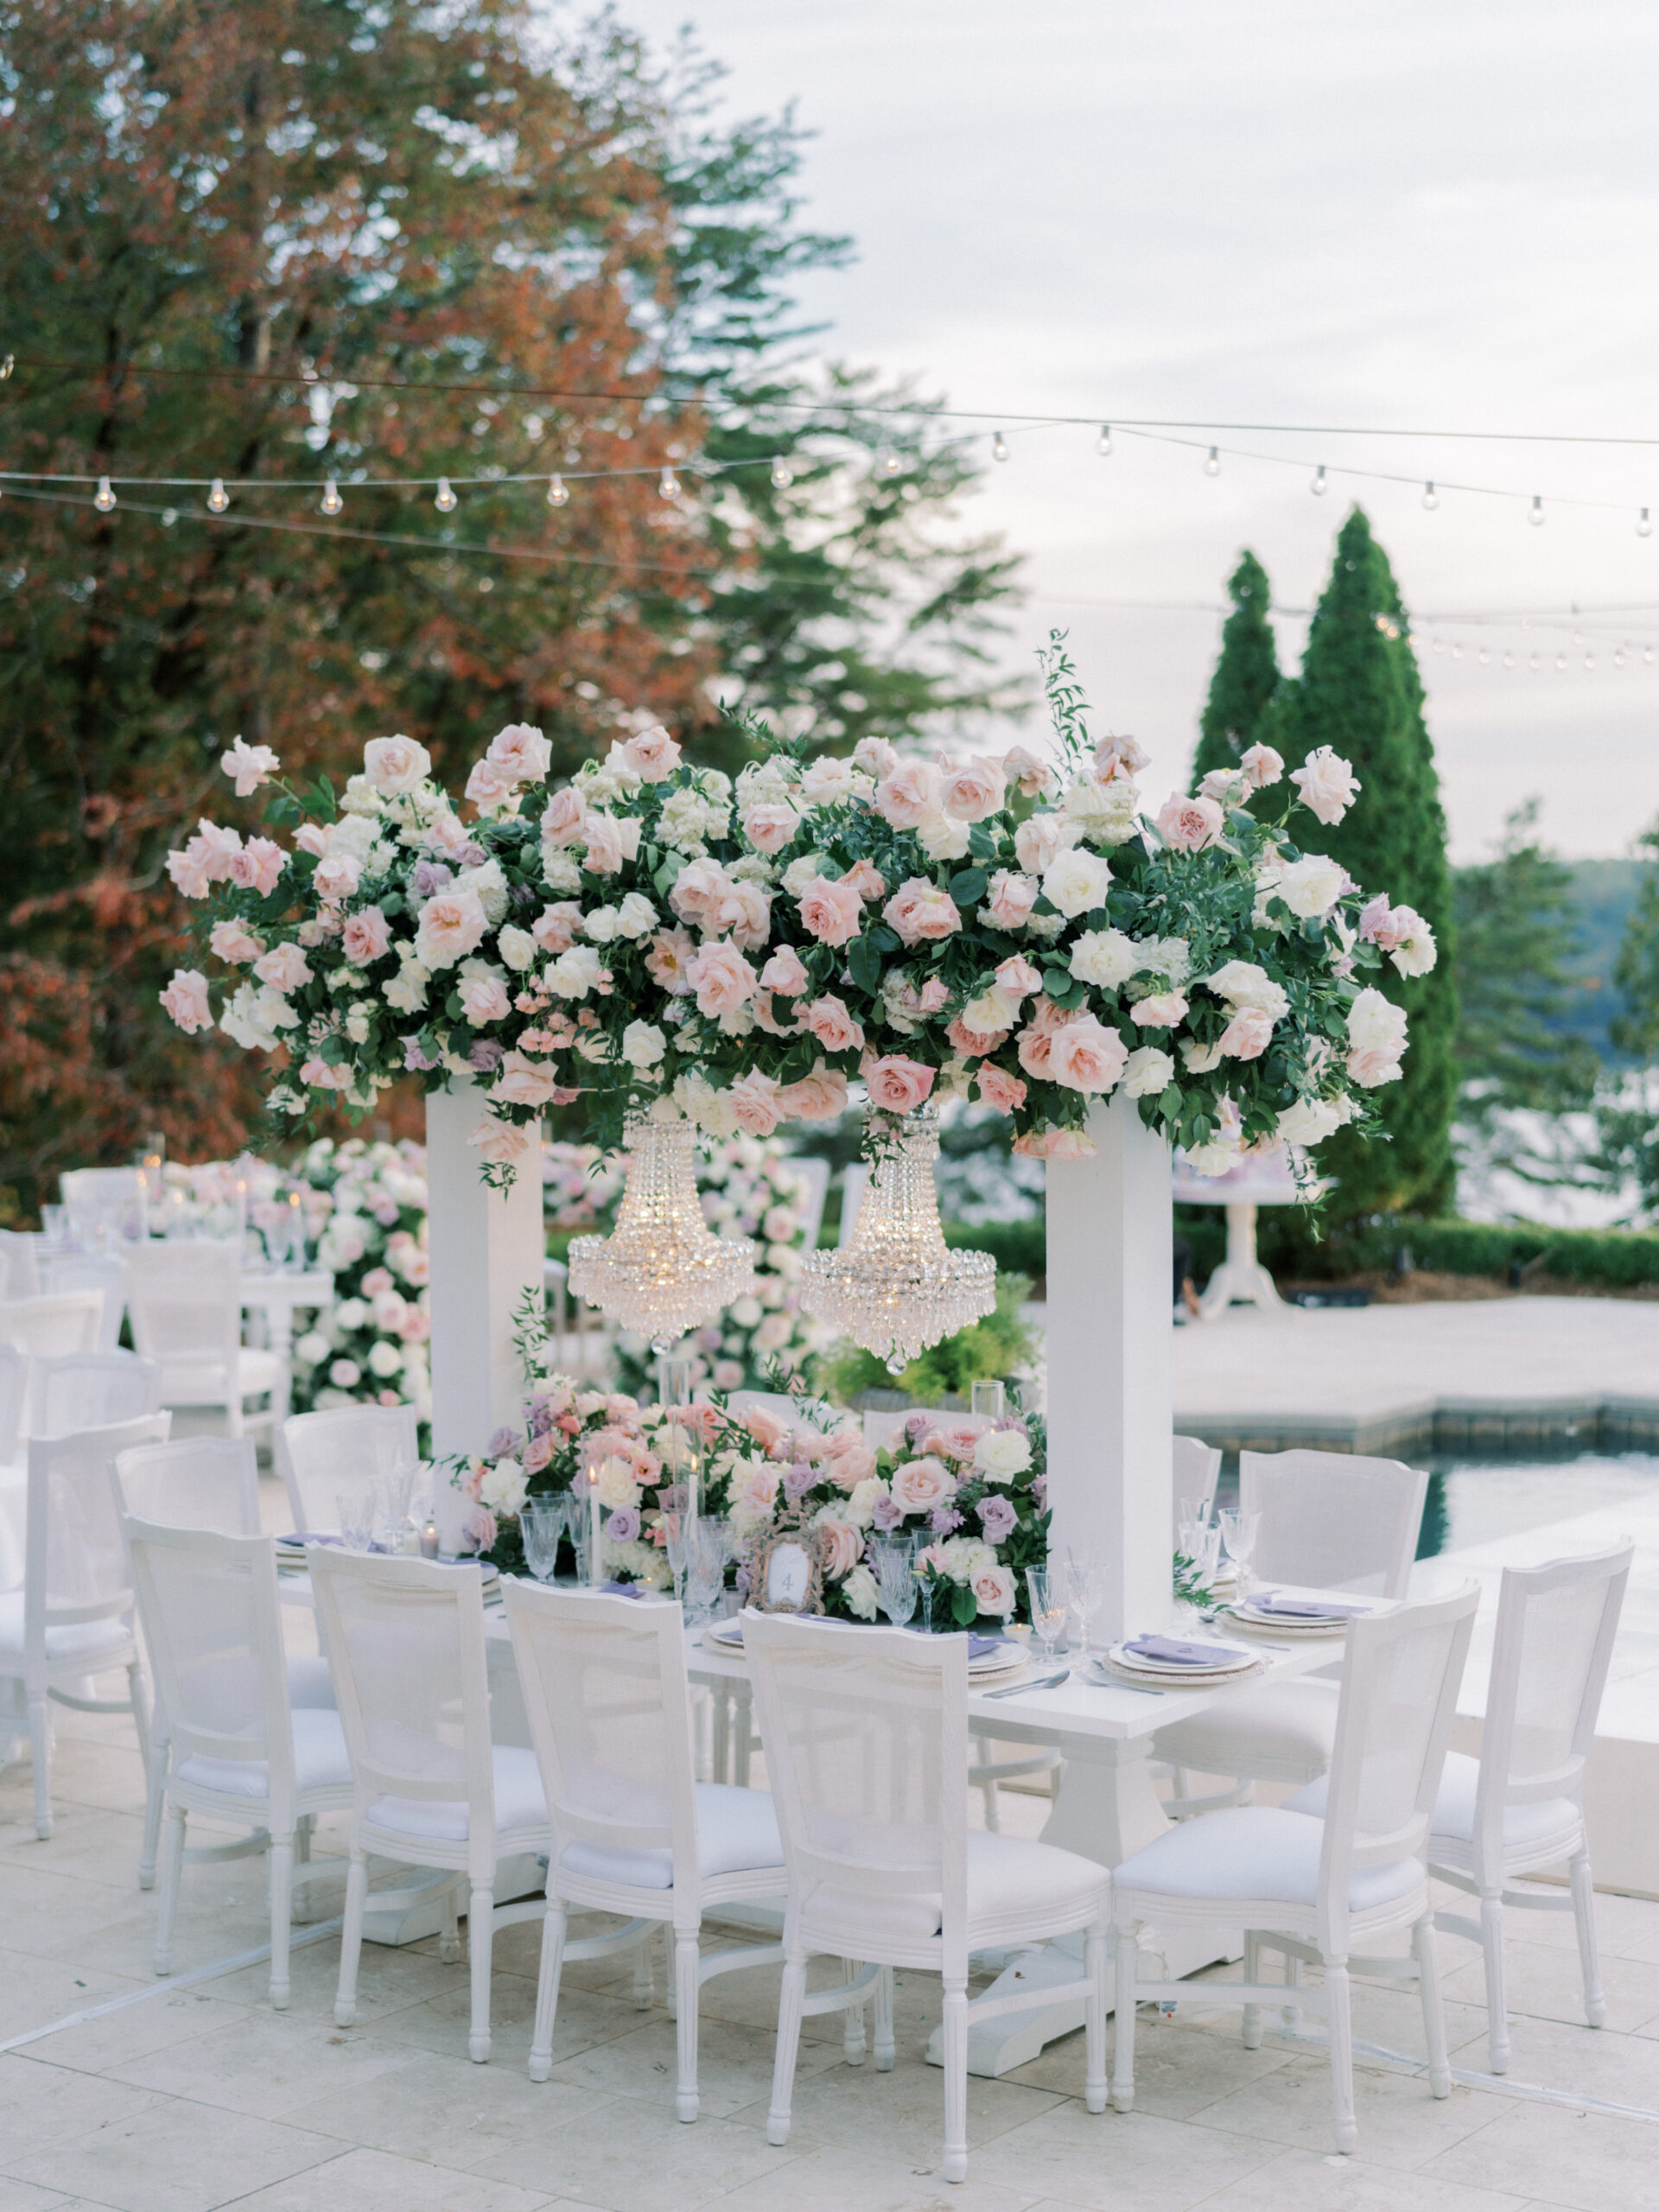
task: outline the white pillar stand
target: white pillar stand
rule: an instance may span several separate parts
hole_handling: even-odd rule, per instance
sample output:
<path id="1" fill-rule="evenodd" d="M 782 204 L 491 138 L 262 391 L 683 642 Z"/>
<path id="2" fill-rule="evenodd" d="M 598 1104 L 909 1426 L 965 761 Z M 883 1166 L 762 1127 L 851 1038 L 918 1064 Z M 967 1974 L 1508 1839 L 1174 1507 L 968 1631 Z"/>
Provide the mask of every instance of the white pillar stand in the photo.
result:
<path id="1" fill-rule="evenodd" d="M 1229 1202 L 1226 1206 L 1227 1249 L 1224 1260 L 1212 1275 L 1200 1302 L 1200 1316 L 1207 1320 L 1237 1302 L 1276 1308 L 1283 1304 L 1268 1269 L 1258 1259 L 1256 1243 L 1257 1204 L 1252 1200 Z"/>

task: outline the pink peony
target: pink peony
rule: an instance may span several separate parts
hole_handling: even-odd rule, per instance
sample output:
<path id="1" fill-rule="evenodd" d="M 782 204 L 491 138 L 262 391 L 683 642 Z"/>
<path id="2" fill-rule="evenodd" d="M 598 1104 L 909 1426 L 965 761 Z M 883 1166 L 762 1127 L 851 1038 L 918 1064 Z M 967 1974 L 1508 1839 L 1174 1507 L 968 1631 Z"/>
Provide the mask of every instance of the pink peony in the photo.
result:
<path id="1" fill-rule="evenodd" d="M 1027 1092 L 1027 1084 L 993 1063 L 986 1062 L 978 1069 L 976 1079 L 982 1101 L 1001 1113 L 1012 1113 L 1024 1103 Z"/>
<path id="2" fill-rule="evenodd" d="M 519 783 L 544 779 L 550 764 L 551 745 L 541 731 L 527 724 L 517 723 L 504 727 L 489 743 L 486 758 Z"/>
<path id="3" fill-rule="evenodd" d="M 944 772 L 938 791 L 938 804 L 947 817 L 959 821 L 976 822 L 985 818 L 1002 804 L 1006 788 L 1003 769 L 997 762 L 981 756 L 953 766 Z"/>
<path id="4" fill-rule="evenodd" d="M 907 945 L 939 940 L 962 929 L 962 915 L 947 891 L 922 876 L 909 879 L 882 908 L 883 918 Z"/>
<path id="5" fill-rule="evenodd" d="M 696 993 L 698 1010 L 705 1015 L 718 1016 L 734 1012 L 752 999 L 758 982 L 754 970 L 736 949 L 725 940 L 714 940 L 704 944 L 690 963 L 686 971 L 688 982 Z"/>
<path id="6" fill-rule="evenodd" d="M 431 771 L 431 758 L 424 747 L 404 734 L 370 741 L 365 747 L 364 773 L 372 788 L 385 795 L 397 795 L 415 790 Z"/>
<path id="7" fill-rule="evenodd" d="M 390 939 L 389 927 L 385 915 L 378 906 L 371 906 L 346 918 L 340 941 L 345 957 L 357 966 L 365 966 L 386 954 Z"/>
<path id="8" fill-rule="evenodd" d="M 876 786 L 874 798 L 875 810 L 895 829 L 915 829 L 938 809 L 939 773 L 931 763 L 912 760 L 899 762 Z"/>
<path id="9" fill-rule="evenodd" d="M 865 857 L 855 862 L 838 880 L 855 892 L 861 901 L 870 901 L 884 897 L 887 888 L 887 880 L 868 858 Z"/>
<path id="10" fill-rule="evenodd" d="M 782 947 L 773 953 L 760 973 L 760 982 L 766 990 L 789 997 L 799 996 L 810 988 L 810 978 L 795 950 L 790 947 Z"/>
<path id="11" fill-rule="evenodd" d="M 1213 799 L 1174 794 L 1166 803 L 1155 819 L 1158 830 L 1172 849 L 1194 853 L 1217 843 L 1225 825 L 1222 809 Z"/>
<path id="12" fill-rule="evenodd" d="M 552 794 L 541 818 L 541 841 L 543 846 L 567 848 L 580 842 L 586 833 L 587 810 L 585 800 L 575 787 L 568 785 Z"/>
<path id="13" fill-rule="evenodd" d="M 1128 1059 L 1128 1048 L 1116 1030 L 1106 1028 L 1093 1014 L 1085 1014 L 1057 1031 L 1052 1041 L 1050 1065 L 1052 1079 L 1065 1087 L 1090 1094 L 1112 1090 L 1121 1078 Z"/>
<path id="14" fill-rule="evenodd" d="M 1330 747 L 1319 747 L 1308 755 L 1304 766 L 1291 772 L 1290 779 L 1297 786 L 1300 800 L 1325 825 L 1334 825 L 1341 821 L 1362 790 L 1350 763 L 1338 756 Z"/>
<path id="15" fill-rule="evenodd" d="M 1247 1060 L 1259 1058 L 1271 1040 L 1274 1027 L 1273 1016 L 1264 1008 L 1245 1006 L 1236 1009 L 1217 1044 L 1221 1055 Z"/>
<path id="16" fill-rule="evenodd" d="M 752 1071 L 728 1088 L 726 1095 L 740 1126 L 751 1135 L 764 1138 L 771 1135 L 784 1116 L 779 1103 L 780 1086 L 776 1079 L 758 1071 Z"/>
<path id="17" fill-rule="evenodd" d="M 890 1490 L 894 1501 L 907 1513 L 930 1512 L 947 1501 L 956 1493 L 957 1479 L 941 1459 L 928 1455 L 904 1462 L 894 1471 Z"/>
<path id="18" fill-rule="evenodd" d="M 828 1070 L 820 1062 L 809 1075 L 783 1088 L 777 1096 L 782 1118 L 814 1120 L 834 1118 L 846 1110 L 848 1094 L 847 1077 L 840 1072 Z"/>
<path id="19" fill-rule="evenodd" d="M 901 1054 L 866 1060 L 862 1069 L 871 1105 L 881 1111 L 900 1114 L 911 1112 L 927 1100 L 935 1082 L 935 1071 Z"/>
<path id="20" fill-rule="evenodd" d="M 693 988 L 690 972 L 696 951 L 694 941 L 686 929 L 679 928 L 658 932 L 652 939 L 644 961 L 648 973 L 655 982 L 674 997 L 688 995 Z"/>
<path id="21" fill-rule="evenodd" d="M 792 839 L 798 826 L 798 817 L 794 809 L 786 804 L 759 801 L 746 810 L 742 817 L 742 828 L 748 842 L 758 851 L 769 855 L 781 851 Z"/>
<path id="22" fill-rule="evenodd" d="M 286 866 L 288 857 L 282 847 L 270 839 L 253 836 L 230 861 L 229 879 L 239 887 L 255 890 L 265 897 L 274 892 Z"/>
<path id="23" fill-rule="evenodd" d="M 531 926 L 531 933 L 537 945 L 544 951 L 556 956 L 568 950 L 573 943 L 582 919 L 582 911 L 579 903 L 573 900 L 563 900 L 545 906 L 540 917 Z"/>
<path id="24" fill-rule="evenodd" d="M 859 1561 L 863 1549 L 863 1538 L 861 1530 L 844 1522 L 826 1518 L 817 1523 L 823 1573 L 832 1580 L 842 1580 Z"/>
<path id="25" fill-rule="evenodd" d="M 264 941 L 251 932 L 238 920 L 232 919 L 215 924 L 210 935 L 210 948 L 215 956 L 229 963 L 244 963 L 258 957 L 264 950 Z"/>
<path id="26" fill-rule="evenodd" d="M 253 964 L 253 973 L 263 982 L 281 992 L 289 993 L 312 979 L 312 971 L 301 948 L 294 943 L 285 942 L 276 945 L 259 957 Z"/>
<path id="27" fill-rule="evenodd" d="M 1039 893 L 1039 884 L 1029 876 L 1003 869 L 997 871 L 990 880 L 986 905 L 992 921 L 1001 930 L 1011 931 L 1023 927 L 1029 918 Z"/>
<path id="28" fill-rule="evenodd" d="M 537 1132 L 499 1119 L 492 1113 L 480 1122 L 467 1141 L 480 1151 L 485 1160 L 494 1165 L 512 1164 L 524 1156 L 537 1135 Z"/>
<path id="29" fill-rule="evenodd" d="M 624 743 L 622 749 L 631 770 L 645 783 L 652 784 L 665 781 L 674 772 L 681 760 L 681 747 L 660 724 L 637 733 Z"/>
<path id="30" fill-rule="evenodd" d="M 168 986 L 159 995 L 162 1007 L 176 1025 L 188 1034 L 213 1027 L 213 1017 L 207 979 L 199 970 L 177 969 Z"/>
<path id="31" fill-rule="evenodd" d="M 346 852 L 332 852 L 319 861 L 314 875 L 314 887 L 318 899 L 336 904 L 356 893 L 361 880 L 361 864 L 356 856 Z"/>
<path id="32" fill-rule="evenodd" d="M 856 890 L 846 883 L 819 877 L 811 881 L 797 902 L 803 926 L 819 941 L 835 947 L 843 944 L 858 933 L 862 921 L 862 905 Z"/>
<path id="33" fill-rule="evenodd" d="M 865 1032 L 839 997 L 828 995 L 815 1001 L 804 1009 L 804 1026 L 827 1052 L 842 1052 L 862 1047 Z"/>

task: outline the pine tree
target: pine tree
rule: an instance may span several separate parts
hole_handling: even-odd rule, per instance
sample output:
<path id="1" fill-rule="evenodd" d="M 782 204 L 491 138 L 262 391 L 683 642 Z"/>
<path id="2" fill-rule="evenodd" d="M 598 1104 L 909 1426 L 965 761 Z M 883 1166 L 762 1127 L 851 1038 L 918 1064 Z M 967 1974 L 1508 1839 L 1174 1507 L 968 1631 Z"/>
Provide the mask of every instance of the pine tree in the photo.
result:
<path id="1" fill-rule="evenodd" d="M 1364 888 L 1414 908 L 1432 925 L 1440 950 L 1438 964 L 1427 976 L 1406 981 L 1386 963 L 1378 986 L 1408 1011 L 1411 1032 L 1402 1078 L 1375 1094 L 1389 1142 L 1363 1144 L 1343 1131 L 1319 1148 L 1319 1166 L 1338 1181 L 1329 1210 L 1337 1221 L 1394 1210 L 1428 1215 L 1449 1209 L 1455 1185 L 1450 1135 L 1458 1093 L 1455 945 L 1444 817 L 1408 620 L 1388 561 L 1362 510 L 1353 510 L 1338 535 L 1332 573 L 1313 619 L 1300 678 L 1287 691 L 1274 739 L 1291 768 L 1325 745 L 1352 764 L 1362 794 L 1338 826 L 1304 830 L 1311 847 L 1332 854 Z"/>
<path id="2" fill-rule="evenodd" d="M 1659 820 L 1656 820 L 1636 841 L 1651 861 L 1646 877 L 1627 921 L 1612 977 L 1624 1002 L 1611 1027 L 1611 1040 L 1617 1051 L 1643 1063 L 1659 1063 Z"/>
<path id="3" fill-rule="evenodd" d="M 1270 616 L 1271 594 L 1268 575 L 1254 554 L 1246 549 L 1227 585 L 1233 608 L 1224 626 L 1220 652 L 1200 722 L 1200 737 L 1193 767 L 1192 788 L 1195 792 L 1205 773 L 1236 766 L 1243 752 L 1265 737 L 1281 677 Z"/>

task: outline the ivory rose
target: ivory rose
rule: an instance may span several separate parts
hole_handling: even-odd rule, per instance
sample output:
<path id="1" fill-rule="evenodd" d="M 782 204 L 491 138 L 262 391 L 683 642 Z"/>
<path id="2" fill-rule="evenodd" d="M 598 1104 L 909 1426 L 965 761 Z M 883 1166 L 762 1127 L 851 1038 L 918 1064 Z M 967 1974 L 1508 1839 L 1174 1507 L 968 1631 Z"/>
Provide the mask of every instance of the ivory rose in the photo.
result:
<path id="1" fill-rule="evenodd" d="M 962 929 L 962 916 L 950 893 L 924 876 L 909 879 L 882 908 L 883 918 L 907 946 L 941 939 Z"/>
<path id="2" fill-rule="evenodd" d="M 1286 867 L 1274 888 L 1293 913 L 1302 918 L 1318 918 L 1325 916 L 1334 908 L 1348 883 L 1345 873 L 1338 862 L 1325 855 L 1310 854 Z"/>
<path id="3" fill-rule="evenodd" d="M 872 1106 L 881 1111 L 900 1114 L 908 1113 L 926 1101 L 935 1081 L 935 1070 L 901 1055 L 891 1055 L 866 1061 L 862 1071 Z"/>
<path id="4" fill-rule="evenodd" d="M 942 1459 L 929 1455 L 902 1462 L 894 1471 L 891 1483 L 891 1495 L 907 1514 L 930 1512 L 950 1499 L 955 1493 L 957 1482 Z"/>
<path id="5" fill-rule="evenodd" d="M 730 880 L 719 863 L 705 857 L 691 860 L 682 868 L 669 894 L 669 905 L 683 921 L 702 924 L 729 887 Z"/>
<path id="6" fill-rule="evenodd" d="M 1404 906 L 1392 909 L 1389 926 L 1395 942 L 1387 949 L 1393 965 L 1400 974 L 1412 977 L 1429 972 L 1436 964 L 1439 951 L 1430 926 L 1414 910 Z"/>
<path id="7" fill-rule="evenodd" d="M 819 807 L 837 804 L 850 798 L 858 782 L 858 772 L 849 761 L 830 754 L 816 759 L 806 766 L 802 778 L 802 795 L 810 807 Z"/>
<path id="8" fill-rule="evenodd" d="M 550 1103 L 558 1085 L 552 1069 L 528 1059 L 523 1052 L 515 1049 L 504 1055 L 491 1095 L 513 1105 L 538 1107 Z"/>
<path id="9" fill-rule="evenodd" d="M 838 1071 L 828 1070 L 820 1060 L 809 1075 L 785 1087 L 778 1095 L 778 1103 L 782 1118 L 814 1120 L 833 1118 L 846 1110 L 848 1094 L 847 1077 Z"/>
<path id="10" fill-rule="evenodd" d="M 854 766 L 878 780 L 891 775 L 899 765 L 899 755 L 890 741 L 879 736 L 867 736 L 857 742 L 851 756 Z"/>
<path id="11" fill-rule="evenodd" d="M 856 890 L 848 884 L 821 877 L 814 878 L 798 899 L 798 908 L 803 926 L 821 942 L 834 946 L 842 944 L 859 932 L 862 919 L 862 905 Z"/>
<path id="12" fill-rule="evenodd" d="M 522 722 L 505 726 L 488 744 L 486 758 L 518 783 L 544 779 L 550 765 L 551 744 L 540 730 Z"/>
<path id="13" fill-rule="evenodd" d="M 1302 803 L 1324 823 L 1332 827 L 1341 821 L 1362 790 L 1351 765 L 1327 746 L 1316 748 L 1301 766 L 1291 772 L 1290 780 L 1296 785 Z"/>
<path id="14" fill-rule="evenodd" d="M 538 919 L 532 925 L 531 933 L 537 945 L 548 954 L 558 955 L 569 949 L 582 920 L 582 911 L 579 902 L 565 900 L 546 906 Z"/>
<path id="15" fill-rule="evenodd" d="M 1274 1018 L 1263 1007 L 1248 1005 L 1238 1007 L 1217 1043 L 1221 1055 L 1248 1061 L 1260 1057 L 1271 1041 Z"/>
<path id="16" fill-rule="evenodd" d="M 1039 893 L 1039 886 L 1030 876 L 1001 868 L 991 876 L 984 910 L 996 926 L 1007 931 L 1022 928 L 1028 920 Z"/>
<path id="17" fill-rule="evenodd" d="M 356 966 L 365 966 L 386 954 L 391 936 L 385 916 L 378 906 L 371 906 L 347 917 L 342 931 L 341 946 L 345 957 Z"/>
<path id="18" fill-rule="evenodd" d="M 791 841 L 798 826 L 799 818 L 792 806 L 777 802 L 760 802 L 746 810 L 741 820 L 747 841 L 758 851 L 769 855 L 779 853 Z"/>
<path id="19" fill-rule="evenodd" d="M 1043 877 L 1060 852 L 1076 842 L 1076 829 L 1057 812 L 1045 811 L 1032 815 L 1016 829 L 1014 842 L 1016 855 L 1020 868 L 1031 876 Z"/>
<path id="20" fill-rule="evenodd" d="M 621 1055 L 625 1062 L 641 1071 L 657 1065 L 663 1059 L 666 1046 L 665 1033 L 659 1026 L 636 1019 L 625 1027 L 621 1041 Z"/>
<path id="21" fill-rule="evenodd" d="M 1068 963 L 1071 975 L 1100 989 L 1117 990 L 1140 967 L 1140 951 L 1131 938 L 1116 928 L 1083 932 L 1071 945 Z"/>
<path id="22" fill-rule="evenodd" d="M 754 950 L 766 945 L 771 932 L 771 898 L 751 880 L 728 880 L 718 898 L 711 902 L 702 924 L 708 933 L 727 935 L 740 950 Z"/>
<path id="23" fill-rule="evenodd" d="M 580 842 L 586 833 L 588 811 L 585 800 L 577 787 L 567 785 L 553 792 L 541 819 L 541 841 L 543 848 L 564 849 Z"/>
<path id="24" fill-rule="evenodd" d="M 475 950 L 486 933 L 488 923 L 478 893 L 468 888 L 443 890 L 425 902 L 419 911 L 415 942 L 416 957 L 428 969 L 448 968 Z"/>
<path id="25" fill-rule="evenodd" d="M 1204 979 L 1205 987 L 1235 1007 L 1253 1007 L 1266 1012 L 1275 1022 L 1289 1010 L 1287 993 L 1255 963 L 1235 959 Z"/>
<path id="26" fill-rule="evenodd" d="M 637 858 L 641 825 L 638 817 L 620 817 L 605 811 L 590 812 L 585 826 L 585 867 L 594 874 L 613 874 L 626 862 Z"/>
<path id="27" fill-rule="evenodd" d="M 1123 1088 L 1129 1096 L 1158 1096 L 1173 1077 L 1175 1064 L 1170 1055 L 1154 1046 L 1141 1046 L 1129 1053 L 1124 1073 Z"/>
<path id="28" fill-rule="evenodd" d="M 761 971 L 760 983 L 767 991 L 790 997 L 799 996 L 810 988 L 810 977 L 793 948 L 782 947 L 774 951 Z"/>
<path id="29" fill-rule="evenodd" d="M 982 756 L 953 765 L 944 771 L 938 787 L 938 804 L 945 816 L 969 823 L 982 820 L 1002 805 L 1006 788 L 1003 770 L 998 763 Z"/>
<path id="30" fill-rule="evenodd" d="M 427 748 L 405 735 L 398 734 L 369 741 L 364 752 L 364 772 L 371 786 L 385 797 L 410 792 L 429 776 L 432 764 Z"/>
<path id="31" fill-rule="evenodd" d="M 1084 849 L 1075 847 L 1059 852 L 1044 872 L 1042 882 L 1043 893 L 1061 914 L 1071 918 L 1104 905 L 1111 878 L 1110 869 L 1105 860 Z"/>
<path id="32" fill-rule="evenodd" d="M 517 791 L 518 779 L 510 769 L 491 760 L 482 759 L 473 765 L 464 788 L 464 796 L 482 811 L 505 810 Z"/>
<path id="33" fill-rule="evenodd" d="M 253 965 L 253 973 L 261 982 L 283 993 L 289 993 L 312 979 L 313 973 L 301 948 L 294 943 L 285 942 L 278 944 L 256 960 Z"/>
<path id="34" fill-rule="evenodd" d="M 894 829 L 916 829 L 928 815 L 939 810 L 939 773 L 931 763 L 912 760 L 901 761 L 877 784 L 874 796 L 876 810 Z"/>
<path id="35" fill-rule="evenodd" d="M 1106 1028 L 1093 1014 L 1085 1014 L 1058 1029 L 1053 1039 L 1050 1061 L 1051 1079 L 1067 1088 L 1088 1093 L 1103 1092 L 1111 1090 L 1122 1077 L 1128 1057 L 1127 1046 L 1115 1030 Z"/>
<path id="36" fill-rule="evenodd" d="M 780 1086 L 777 1080 L 758 1071 L 752 1071 L 728 1088 L 728 1095 L 739 1125 L 751 1135 L 762 1138 L 771 1136 L 784 1116 L 779 1102 Z"/>
<path id="37" fill-rule="evenodd" d="M 216 957 L 228 963 L 241 964 L 255 960 L 265 950 L 264 941 L 247 929 L 239 920 L 232 919 L 215 924 L 210 936 L 210 949 Z"/>
<path id="38" fill-rule="evenodd" d="M 159 996 L 162 1007 L 176 1025 L 188 1034 L 213 1028 L 213 1021 L 207 979 L 199 970 L 178 969 Z"/>
<path id="39" fill-rule="evenodd" d="M 622 749 L 633 772 L 643 783 L 654 784 L 666 780 L 679 765 L 682 748 L 664 727 L 654 726 L 636 734 L 626 741 Z"/>
<path id="40" fill-rule="evenodd" d="M 968 1001 L 962 1010 L 962 1021 L 966 1027 L 979 1033 L 1011 1030 L 1020 1020 L 1021 999 L 1025 993 L 1005 989 L 999 981 Z M 1040 977 L 1028 988 L 1033 991 L 1040 988 Z"/>
<path id="41" fill-rule="evenodd" d="M 1406 1046 L 1407 1023 L 1405 1013 L 1373 988 L 1361 990 L 1349 1010 L 1346 1024 L 1350 1044 L 1346 1066 L 1355 1081 L 1370 1089 L 1400 1077 L 1401 1058 Z"/>
<path id="42" fill-rule="evenodd" d="M 803 1024 L 826 1052 L 836 1052 L 862 1047 L 865 1032 L 840 997 L 827 995 L 811 1002 L 804 1011 Z"/>
<path id="43" fill-rule="evenodd" d="M 1166 803 L 1156 817 L 1156 827 L 1168 846 L 1178 851 L 1194 852 L 1206 849 L 1218 842 L 1225 824 L 1222 809 L 1213 799 L 1174 794 Z"/>
<path id="44" fill-rule="evenodd" d="M 687 966 L 687 980 L 695 993 L 700 1013 L 716 1017 L 734 1012 L 752 998 L 758 982 L 754 969 L 738 950 L 727 940 L 711 940 L 702 945 Z"/>
<path id="45" fill-rule="evenodd" d="M 1135 1002 L 1129 1009 L 1131 1018 L 1139 1027 L 1174 1027 L 1188 1012 L 1188 1000 L 1179 989 L 1150 995 Z"/>
<path id="46" fill-rule="evenodd" d="M 247 798 L 277 770 L 280 765 L 278 755 L 266 746 L 249 746 L 238 734 L 230 748 L 219 756 L 221 771 L 232 779 L 238 797 Z"/>
<path id="47" fill-rule="evenodd" d="M 993 1063 L 986 1062 L 977 1071 L 976 1077 L 981 1101 L 1001 1112 L 1012 1113 L 1024 1103 L 1027 1092 L 1027 1084 Z"/>

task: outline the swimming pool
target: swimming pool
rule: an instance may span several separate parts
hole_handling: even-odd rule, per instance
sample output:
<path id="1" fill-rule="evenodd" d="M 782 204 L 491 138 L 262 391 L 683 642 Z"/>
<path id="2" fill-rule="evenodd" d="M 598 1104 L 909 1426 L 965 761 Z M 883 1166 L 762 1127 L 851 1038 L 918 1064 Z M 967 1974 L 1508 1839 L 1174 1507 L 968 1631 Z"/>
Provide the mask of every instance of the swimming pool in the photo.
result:
<path id="1" fill-rule="evenodd" d="M 1650 1500 L 1659 1490 L 1659 1456 L 1644 1452 L 1604 1454 L 1587 1452 L 1554 1459 L 1490 1459 L 1450 1456 L 1428 1458 L 1430 1478 L 1417 1554 L 1419 1559 L 1466 1549 L 1504 1536 L 1639 1498 Z"/>

